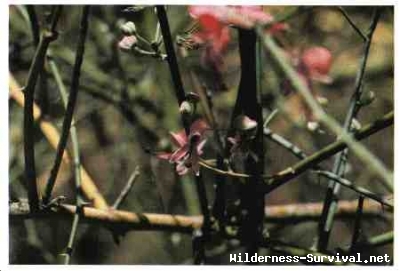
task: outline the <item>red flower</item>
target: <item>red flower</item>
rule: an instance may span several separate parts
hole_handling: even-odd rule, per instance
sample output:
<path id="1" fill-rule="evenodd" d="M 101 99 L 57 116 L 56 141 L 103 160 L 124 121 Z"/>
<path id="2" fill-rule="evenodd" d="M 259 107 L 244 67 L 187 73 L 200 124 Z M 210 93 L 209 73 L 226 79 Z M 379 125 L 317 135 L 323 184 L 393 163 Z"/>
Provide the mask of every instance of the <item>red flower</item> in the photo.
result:
<path id="1" fill-rule="evenodd" d="M 202 60 L 203 64 L 211 67 L 217 72 L 222 72 L 222 68 L 223 62 L 222 56 L 225 51 L 230 40 L 230 35 L 228 26 L 221 23 L 212 15 L 208 14 L 204 14 L 197 18 L 201 27 L 201 30 L 193 35 L 194 41 L 200 44 L 205 44 L 205 50 L 203 51 Z"/>
<path id="2" fill-rule="evenodd" d="M 171 140 L 172 142 L 178 149 L 171 153 L 158 153 L 157 156 L 158 158 L 167 160 L 171 163 L 176 163 L 176 170 L 179 175 L 183 175 L 187 173 L 190 167 L 197 177 L 200 169 L 199 164 L 199 158 L 203 152 L 202 150 L 206 142 L 206 139 L 204 139 L 204 133 L 209 127 L 205 121 L 199 119 L 192 123 L 190 130 L 189 137 L 186 136 L 186 132 L 183 130 L 177 133 L 170 132 Z"/>

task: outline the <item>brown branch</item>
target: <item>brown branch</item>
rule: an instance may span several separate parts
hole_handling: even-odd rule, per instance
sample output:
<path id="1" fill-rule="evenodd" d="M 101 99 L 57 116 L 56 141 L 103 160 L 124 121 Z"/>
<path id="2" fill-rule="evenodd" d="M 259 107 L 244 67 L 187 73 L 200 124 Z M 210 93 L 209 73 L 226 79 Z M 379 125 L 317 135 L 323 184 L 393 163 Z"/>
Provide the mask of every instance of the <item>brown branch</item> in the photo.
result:
<path id="1" fill-rule="evenodd" d="M 102 209 L 107 209 L 108 205 L 101 193 L 96 186 L 95 183 L 83 166 L 81 166 L 82 190 L 86 197 L 93 203 L 94 207 Z M 37 121 L 43 134 L 49 142 L 52 147 L 56 150 L 60 137 L 59 133 L 56 127 L 50 122 L 42 118 L 41 117 L 41 110 L 34 102 L 33 107 L 33 117 L 35 121 Z M 19 106 L 24 107 L 25 99 L 20 86 L 11 73 L 9 76 L 9 94 L 12 99 L 16 101 Z M 71 160 L 69 155 L 67 151 L 64 151 L 62 158 L 63 163 L 70 164 Z"/>
<path id="2" fill-rule="evenodd" d="M 266 222 L 293 221 L 318 220 L 322 212 L 323 208 L 323 202 L 316 202 L 314 203 L 291 204 L 283 205 L 271 206 L 265 207 L 265 211 L 267 218 Z M 354 217 L 357 211 L 358 204 L 358 200 L 341 200 L 338 204 L 338 211 L 339 217 L 343 218 L 350 217 Z M 382 215 L 387 211 L 392 214 L 392 211 L 388 210 L 383 211 L 381 204 L 373 200 L 368 199 L 364 200 L 363 213 L 364 216 L 373 215 L 371 216 Z M 390 198 L 388 195 L 384 198 Z"/>
<path id="3" fill-rule="evenodd" d="M 162 230 L 182 232 L 190 234 L 197 229 L 201 229 L 203 222 L 203 216 L 192 216 L 148 213 L 136 213 L 112 209 L 102 210 L 90 207 L 83 207 L 82 223 L 104 224 L 104 226 L 121 226 L 126 230 Z M 322 212 L 323 202 L 315 203 L 290 204 L 264 207 L 265 212 L 268 219 L 264 222 L 275 222 L 296 221 L 313 220 L 318 218 Z M 9 205 L 9 214 L 11 220 L 17 219 L 40 218 L 52 218 L 57 217 L 72 218 L 77 209 L 76 206 L 67 204 L 60 204 L 39 213 L 31 213 L 26 200 L 22 199 L 20 202 L 14 202 Z M 358 200 L 353 200 L 349 201 L 341 200 L 338 205 L 337 216 L 344 218 L 354 216 L 357 211 Z M 364 207 L 363 212 L 364 216 L 384 216 L 385 213 L 379 203 L 366 199 L 364 203 Z"/>

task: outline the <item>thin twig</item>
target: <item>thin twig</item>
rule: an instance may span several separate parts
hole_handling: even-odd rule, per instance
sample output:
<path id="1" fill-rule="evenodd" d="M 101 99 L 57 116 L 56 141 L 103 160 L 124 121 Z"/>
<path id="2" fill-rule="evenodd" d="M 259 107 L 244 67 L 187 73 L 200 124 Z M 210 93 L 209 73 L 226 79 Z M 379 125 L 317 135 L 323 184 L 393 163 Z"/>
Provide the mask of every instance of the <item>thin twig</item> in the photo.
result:
<path id="1" fill-rule="evenodd" d="M 80 153 L 79 146 L 78 137 L 75 124 L 70 127 L 70 133 L 73 151 L 72 151 L 74 171 L 75 186 L 76 198 L 76 204 L 77 210 L 81 209 L 84 201 L 82 197 L 82 181 L 81 170 Z M 74 216 L 67 246 L 66 251 L 64 255 L 64 264 L 68 265 L 70 262 L 73 250 L 74 242 L 77 232 L 78 225 L 80 220 L 80 212 L 76 212 Z M 54 62 L 54 60 L 50 58 L 50 64 L 52 64 L 52 70 L 55 71 L 54 74 L 60 93 L 63 103 L 67 111 L 68 102 L 67 92 L 58 71 L 57 67 Z M 88 21 L 89 11 L 90 10 L 89 6 L 84 6 L 82 15 L 81 24 L 80 24 L 82 28 L 87 28 Z M 72 116 L 71 122 L 74 122 L 74 118 Z"/>
<path id="2" fill-rule="evenodd" d="M 359 101 L 362 94 L 362 86 L 367 63 L 368 56 L 373 34 L 380 17 L 380 13 L 378 9 L 375 9 L 364 45 L 364 52 L 360 62 L 360 66 L 355 82 L 354 92 L 351 98 L 345 121 L 343 127 L 344 131 L 351 133 L 351 126 L 352 122 L 357 116 L 360 106 Z M 336 202 L 340 191 L 340 183 L 331 181 L 329 184 L 326 194 L 324 211 L 323 211 L 320 222 L 320 227 L 318 245 L 319 250 L 324 251 L 328 245 L 330 233 L 332 229 L 334 218 Z M 341 178 L 344 174 L 348 152 L 347 149 L 336 155 L 334 165 L 332 172 Z M 393 188 L 390 183 L 384 181 L 384 183 L 391 192 Z"/>
<path id="3" fill-rule="evenodd" d="M 34 153 L 34 118 L 33 113 L 34 93 L 37 80 L 42 69 L 47 50 L 50 43 L 57 38 L 57 32 L 54 31 L 61 13 L 61 7 L 58 7 L 54 13 L 50 31 L 47 30 L 43 32 L 28 74 L 28 78 L 24 90 L 25 97 L 24 110 L 24 138 L 25 170 L 25 174 L 28 190 L 28 197 L 33 211 L 37 211 L 39 208 L 39 201 L 36 183 L 35 156 Z"/>
<path id="4" fill-rule="evenodd" d="M 82 193 L 82 183 L 80 155 L 78 139 L 77 133 L 75 125 L 72 125 L 70 131 L 71 140 L 73 148 L 72 154 L 73 158 L 74 172 L 75 185 L 76 199 L 76 205 L 78 209 L 81 208 L 83 202 Z M 61 96 L 65 108 L 67 107 L 68 99 L 68 95 L 65 86 L 59 73 L 59 71 L 53 59 L 50 56 L 48 59 L 49 66 L 50 66 Z M 64 257 L 64 264 L 69 264 L 70 262 L 75 236 L 77 232 L 77 228 L 79 221 L 80 216 L 78 211 L 74 216 L 68 243 L 66 251 L 63 255 Z M 75 122 L 73 118 L 72 120 L 73 124 Z"/>
<path id="5" fill-rule="evenodd" d="M 333 172 L 318 170 L 317 172 L 318 174 L 326 177 L 331 180 L 352 190 L 356 192 L 360 195 L 374 200 L 380 203 L 385 206 L 389 207 L 391 210 L 394 208 L 393 204 L 392 204 L 387 201 L 382 197 L 362 187 L 358 187 L 356 186 L 350 181 L 332 173 Z"/>
<path id="6" fill-rule="evenodd" d="M 271 121 L 272 121 L 279 111 L 278 109 L 274 109 L 268 116 L 265 121 L 263 125 L 263 127 L 267 127 Z"/>
<path id="7" fill-rule="evenodd" d="M 390 203 L 383 198 L 368 190 L 364 188 L 353 185 L 351 181 L 340 177 L 328 171 L 322 170 L 315 166 L 311 166 L 314 172 L 342 185 L 352 190 L 358 194 L 374 200 L 381 204 L 393 209 L 393 204 Z M 201 160 L 200 165 L 204 167 L 213 171 L 213 172 L 227 176 L 241 178 L 249 178 L 252 176 L 250 175 L 237 173 L 227 172 L 214 167 L 209 164 L 210 160 L 206 161 L 207 160 Z M 290 167 L 281 173 L 284 174 L 290 173 L 296 169 L 302 162 L 300 162 L 292 168 Z M 273 179 L 273 176 L 263 176 L 264 178 L 268 178 Z M 264 188 L 268 191 L 269 187 Z M 319 158 L 319 155 L 315 156 Z M 305 159 L 306 160 L 309 158 Z"/>
<path id="8" fill-rule="evenodd" d="M 343 7 L 337 7 L 337 8 L 342 14 L 351 26 L 357 33 L 365 42 L 369 39 L 368 38 L 362 31 L 353 21 L 344 9 Z"/>
<path id="9" fill-rule="evenodd" d="M 133 185 L 137 179 L 137 178 L 140 174 L 140 170 L 139 172 L 140 167 L 138 166 L 136 166 L 136 167 L 130 176 L 124 187 L 121 191 L 121 192 L 115 201 L 112 206 L 113 209 L 118 209 L 120 205 L 124 200 L 130 191 L 132 189 Z"/>
<path id="10" fill-rule="evenodd" d="M 273 132 L 268 128 L 264 128 L 264 135 L 269 139 L 274 142 L 278 144 L 289 151 L 295 156 L 300 159 L 305 159 L 307 156 L 301 149 L 285 138 L 280 135 Z"/>
<path id="11" fill-rule="evenodd" d="M 361 242 L 355 245 L 354 250 L 355 251 L 367 248 L 377 247 L 393 243 L 394 237 L 394 233 L 395 232 L 391 231 L 383 234 L 377 235 L 368 239 L 368 240 Z"/>
<path id="12" fill-rule="evenodd" d="M 84 6 L 83 11 L 78 38 L 77 45 L 77 49 L 74 67 L 73 69 L 72 80 L 70 88 L 70 92 L 67 107 L 64 118 L 60 140 L 58 144 L 56 155 L 52 169 L 46 187 L 45 195 L 43 199 L 44 204 L 48 203 L 51 197 L 51 195 L 57 176 L 62 159 L 63 154 L 66 146 L 70 129 L 74 111 L 78 93 L 81 68 L 82 63 L 85 49 L 85 42 L 88 30 L 89 6 Z"/>

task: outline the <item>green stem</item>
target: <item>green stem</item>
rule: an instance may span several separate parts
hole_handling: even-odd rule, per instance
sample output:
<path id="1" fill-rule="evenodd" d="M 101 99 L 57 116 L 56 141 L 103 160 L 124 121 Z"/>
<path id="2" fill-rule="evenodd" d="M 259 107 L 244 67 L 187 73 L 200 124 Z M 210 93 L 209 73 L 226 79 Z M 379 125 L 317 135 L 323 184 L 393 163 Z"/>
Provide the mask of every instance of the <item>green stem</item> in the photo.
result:
<path id="1" fill-rule="evenodd" d="M 75 122 L 72 116 L 71 121 L 70 133 L 72 145 L 72 150 L 74 170 L 75 187 L 76 195 L 76 202 L 77 210 L 81 210 L 83 202 L 81 183 L 82 182 L 81 175 L 81 166 L 79 145 Z M 81 213 L 77 211 L 74 215 L 70 234 L 64 259 L 64 264 L 69 265 L 76 235 Z M 64 84 L 61 77 L 57 66 L 53 59 L 49 58 L 49 64 L 58 87 L 64 105 L 67 111 L 68 109 L 68 95 Z M 88 27 L 84 25 L 87 25 L 89 13 L 89 6 L 85 6 L 82 16 L 81 27 L 83 28 Z"/>
<path id="2" fill-rule="evenodd" d="M 81 69 L 85 48 L 85 42 L 88 30 L 89 15 L 90 7 L 88 6 L 84 6 L 82 16 L 77 44 L 77 52 L 76 54 L 71 83 L 69 96 L 66 110 L 63 123 L 61 136 L 57 148 L 56 156 L 54 162 L 46 187 L 45 196 L 43 199 L 44 204 L 48 203 L 51 197 L 51 195 L 57 176 L 67 142 L 72 120 L 79 89 L 79 82 Z"/>
<path id="3" fill-rule="evenodd" d="M 356 118 L 360 108 L 359 101 L 362 94 L 362 88 L 364 76 L 367 64 L 372 37 L 380 17 L 380 13 L 378 9 L 375 10 L 367 36 L 364 47 L 364 53 L 360 61 L 360 67 L 355 82 L 355 89 L 350 101 L 349 107 L 343 127 L 344 132 L 351 133 L 351 127 L 352 121 Z M 318 248 L 322 251 L 326 249 L 329 241 L 330 234 L 332 229 L 337 202 L 340 189 L 340 185 L 338 182 L 330 181 L 326 195 L 324 208 L 321 216 L 318 244 Z M 348 152 L 347 148 L 340 153 L 336 155 L 334 165 L 332 172 L 336 175 L 340 177 L 344 175 Z M 389 190 L 393 191 L 392 183 L 384 182 Z"/>

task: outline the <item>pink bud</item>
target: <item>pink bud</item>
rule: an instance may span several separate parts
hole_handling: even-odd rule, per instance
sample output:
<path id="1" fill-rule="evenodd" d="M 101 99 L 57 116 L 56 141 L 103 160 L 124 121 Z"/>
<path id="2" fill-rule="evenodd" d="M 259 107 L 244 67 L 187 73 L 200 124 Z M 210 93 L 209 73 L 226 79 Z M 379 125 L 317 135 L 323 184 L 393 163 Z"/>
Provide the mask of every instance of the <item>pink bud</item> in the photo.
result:
<path id="1" fill-rule="evenodd" d="M 130 50 L 136 45 L 137 41 L 137 40 L 136 36 L 132 35 L 130 36 L 124 36 L 120 42 L 119 41 L 118 46 L 120 49 L 129 51 Z"/>

